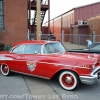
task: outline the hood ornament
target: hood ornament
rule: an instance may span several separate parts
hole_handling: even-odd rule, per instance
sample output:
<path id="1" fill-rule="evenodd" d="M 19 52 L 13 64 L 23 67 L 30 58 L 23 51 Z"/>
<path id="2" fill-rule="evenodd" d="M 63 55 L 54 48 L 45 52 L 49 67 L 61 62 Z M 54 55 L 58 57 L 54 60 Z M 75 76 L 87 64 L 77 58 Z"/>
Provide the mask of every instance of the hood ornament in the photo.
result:
<path id="1" fill-rule="evenodd" d="M 95 53 L 94 52 L 94 57 L 97 57 L 99 55 Z"/>
<path id="2" fill-rule="evenodd" d="M 92 58 L 90 57 L 92 56 L 88 55 L 88 59 Z"/>
<path id="3" fill-rule="evenodd" d="M 88 55 L 88 59 L 95 60 L 89 55 Z"/>

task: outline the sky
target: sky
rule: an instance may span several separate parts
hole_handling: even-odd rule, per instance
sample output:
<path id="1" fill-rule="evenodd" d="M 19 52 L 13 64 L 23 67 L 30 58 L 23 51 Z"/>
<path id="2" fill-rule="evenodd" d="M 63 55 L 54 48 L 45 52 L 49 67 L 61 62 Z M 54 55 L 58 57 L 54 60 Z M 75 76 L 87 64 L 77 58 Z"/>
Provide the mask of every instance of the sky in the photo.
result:
<path id="1" fill-rule="evenodd" d="M 86 5 L 97 2 L 100 2 L 100 0 L 50 0 L 50 19 L 52 19 L 68 11 L 68 10 L 72 10 L 70 9 L 81 6 Z M 49 21 L 48 20 L 48 12 L 46 12 L 46 15 L 44 21 L 45 22 Z"/>

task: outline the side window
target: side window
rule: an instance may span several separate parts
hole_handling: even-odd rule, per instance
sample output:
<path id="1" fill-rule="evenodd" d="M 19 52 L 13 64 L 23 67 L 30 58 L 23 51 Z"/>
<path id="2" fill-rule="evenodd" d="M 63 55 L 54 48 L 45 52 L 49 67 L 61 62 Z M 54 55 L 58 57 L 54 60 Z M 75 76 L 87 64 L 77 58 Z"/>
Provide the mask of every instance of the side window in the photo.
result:
<path id="1" fill-rule="evenodd" d="M 55 53 L 53 51 L 53 47 L 51 47 L 49 43 L 47 44 L 45 44 L 43 51 L 44 55 L 45 54 Z"/>
<path id="2" fill-rule="evenodd" d="M 49 43 L 44 45 L 43 53 L 46 54 L 57 53 L 61 52 L 65 52 L 65 49 L 61 43 L 57 42 L 58 43 L 55 42 L 53 43 Z"/>
<path id="3" fill-rule="evenodd" d="M 34 54 L 36 52 L 40 54 L 41 52 L 41 45 L 31 44 L 30 45 L 26 45 L 25 48 L 25 54 Z"/>
<path id="4" fill-rule="evenodd" d="M 48 54 L 48 44 L 45 44 L 44 47 L 43 52 L 44 54 Z"/>
<path id="5" fill-rule="evenodd" d="M 24 54 L 24 47 L 26 46 L 23 45 L 21 45 L 12 50 L 13 53 L 22 54 Z"/>

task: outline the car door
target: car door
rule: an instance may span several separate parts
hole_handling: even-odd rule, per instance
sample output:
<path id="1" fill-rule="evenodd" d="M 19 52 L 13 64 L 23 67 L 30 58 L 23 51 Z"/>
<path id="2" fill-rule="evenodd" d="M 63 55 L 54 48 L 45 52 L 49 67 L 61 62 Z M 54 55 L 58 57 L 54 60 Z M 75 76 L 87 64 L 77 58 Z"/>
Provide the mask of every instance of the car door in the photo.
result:
<path id="1" fill-rule="evenodd" d="M 45 66 L 46 56 L 42 54 L 41 53 L 41 45 L 35 44 L 27 44 L 29 45 L 25 45 L 25 47 L 24 54 L 21 54 L 19 60 L 21 61 L 19 66 L 20 72 L 27 74 L 29 74 L 39 76 L 45 77 Z"/>
<path id="2" fill-rule="evenodd" d="M 64 53 L 66 51 L 62 44 L 58 42 L 50 42 L 52 43 L 48 43 L 44 45 L 43 52 L 46 56 L 46 77 L 47 77 L 51 78 L 52 76 L 53 75 L 59 70 L 60 66 L 59 66 L 61 63 L 61 57 L 60 59 L 61 55 L 60 57 L 61 53 Z"/>

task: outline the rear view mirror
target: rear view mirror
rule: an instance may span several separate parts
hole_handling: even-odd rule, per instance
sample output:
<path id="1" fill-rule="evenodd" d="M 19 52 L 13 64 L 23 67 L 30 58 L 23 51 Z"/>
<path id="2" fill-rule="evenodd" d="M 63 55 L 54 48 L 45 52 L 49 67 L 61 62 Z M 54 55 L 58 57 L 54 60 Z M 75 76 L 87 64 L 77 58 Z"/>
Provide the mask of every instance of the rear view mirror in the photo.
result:
<path id="1" fill-rule="evenodd" d="M 34 53 L 34 54 L 38 54 L 36 50 Z"/>

